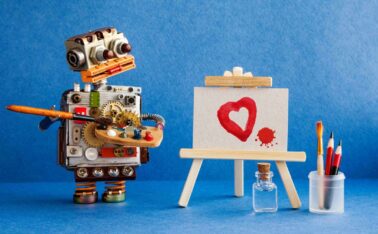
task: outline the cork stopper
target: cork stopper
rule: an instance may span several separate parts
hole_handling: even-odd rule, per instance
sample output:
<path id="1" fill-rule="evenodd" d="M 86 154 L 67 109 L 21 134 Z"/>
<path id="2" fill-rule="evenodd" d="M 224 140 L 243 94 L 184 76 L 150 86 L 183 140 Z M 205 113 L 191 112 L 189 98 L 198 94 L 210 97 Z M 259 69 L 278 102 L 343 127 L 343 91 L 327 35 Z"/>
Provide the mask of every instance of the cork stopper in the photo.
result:
<path id="1" fill-rule="evenodd" d="M 269 173 L 270 175 L 270 163 L 262 162 L 257 164 L 259 173 L 261 173 L 260 178 L 262 180 L 268 180 L 270 176 Z"/>
<path id="2" fill-rule="evenodd" d="M 269 173 L 270 171 L 270 163 L 262 162 L 263 163 L 259 163 L 257 164 L 258 168 L 258 171 L 261 173 Z"/>

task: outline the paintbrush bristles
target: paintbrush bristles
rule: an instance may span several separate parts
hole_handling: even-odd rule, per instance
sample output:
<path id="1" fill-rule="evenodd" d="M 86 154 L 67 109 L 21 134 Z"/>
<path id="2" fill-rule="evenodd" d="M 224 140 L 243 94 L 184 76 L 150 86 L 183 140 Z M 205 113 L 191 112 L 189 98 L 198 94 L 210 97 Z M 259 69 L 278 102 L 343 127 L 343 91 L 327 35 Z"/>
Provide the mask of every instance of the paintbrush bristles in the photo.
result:
<path id="1" fill-rule="evenodd" d="M 322 121 L 318 121 L 316 124 L 316 129 L 318 141 L 318 155 L 323 155 L 323 126 Z"/>

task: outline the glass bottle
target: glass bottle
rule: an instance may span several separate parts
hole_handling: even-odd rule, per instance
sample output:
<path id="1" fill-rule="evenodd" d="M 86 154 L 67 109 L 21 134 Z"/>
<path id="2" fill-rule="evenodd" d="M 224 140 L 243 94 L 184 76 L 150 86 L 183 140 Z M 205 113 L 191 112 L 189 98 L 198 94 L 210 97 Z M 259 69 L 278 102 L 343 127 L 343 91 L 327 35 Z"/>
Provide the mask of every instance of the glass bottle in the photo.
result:
<path id="1" fill-rule="evenodd" d="M 273 172 L 270 171 L 270 163 L 258 163 L 258 170 L 255 174 L 256 178 L 256 182 L 253 185 L 253 208 L 255 212 L 276 212 L 278 208 L 277 189 L 276 185 L 272 182 Z"/>

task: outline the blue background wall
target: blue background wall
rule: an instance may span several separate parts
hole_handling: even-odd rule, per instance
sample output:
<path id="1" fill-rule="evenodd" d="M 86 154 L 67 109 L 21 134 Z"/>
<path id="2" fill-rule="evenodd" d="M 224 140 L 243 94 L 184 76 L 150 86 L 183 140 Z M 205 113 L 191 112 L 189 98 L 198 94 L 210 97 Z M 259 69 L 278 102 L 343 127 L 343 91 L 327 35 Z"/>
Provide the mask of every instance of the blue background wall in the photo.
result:
<path id="1" fill-rule="evenodd" d="M 325 136 L 334 129 L 337 141 L 342 136 L 344 147 L 342 170 L 350 177 L 378 177 L 377 162 L 378 113 L 377 102 L 378 42 L 378 3 L 370 1 L 286 1 L 282 4 L 278 1 L 156 1 L 89 1 L 39 1 L 35 3 L 12 1 L 1 1 L 0 22 L 2 49 L 0 55 L 1 64 L 0 75 L 2 90 L 0 105 L 17 104 L 44 107 L 59 103 L 61 92 L 80 80 L 80 75 L 69 70 L 65 61 L 64 41 L 71 36 L 103 26 L 114 26 L 125 34 L 133 46 L 133 53 L 136 58 L 137 69 L 109 79 L 109 83 L 142 86 L 144 93 L 144 111 L 162 113 L 168 122 L 164 141 L 160 148 L 152 150 L 152 161 L 139 169 L 139 179 L 184 179 L 190 165 L 189 161 L 178 159 L 179 148 L 192 146 L 193 86 L 204 86 L 204 75 L 219 75 L 236 65 L 242 66 L 256 75 L 273 77 L 274 87 L 286 87 L 290 89 L 289 134 L 289 150 L 307 152 L 307 163 L 290 163 L 291 172 L 295 178 L 306 178 L 308 172 L 316 168 L 316 147 L 315 122 L 321 118 L 325 125 Z M 41 118 L 8 112 L 1 108 L 0 149 L 0 181 L 39 181 L 43 180 L 62 181 L 72 180 L 72 174 L 56 165 L 56 126 L 41 134 L 36 127 Z M 200 175 L 201 179 L 232 179 L 232 161 L 210 161 L 205 163 Z M 251 178 L 254 171 L 254 163 L 247 162 L 246 177 Z"/>

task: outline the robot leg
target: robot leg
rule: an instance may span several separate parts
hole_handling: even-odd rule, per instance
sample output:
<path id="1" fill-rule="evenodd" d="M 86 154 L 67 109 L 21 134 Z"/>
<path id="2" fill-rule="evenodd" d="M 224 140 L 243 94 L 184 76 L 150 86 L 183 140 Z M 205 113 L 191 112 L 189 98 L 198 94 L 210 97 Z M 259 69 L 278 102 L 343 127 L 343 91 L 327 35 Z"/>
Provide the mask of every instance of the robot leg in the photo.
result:
<path id="1" fill-rule="evenodd" d="M 98 194 L 96 190 L 96 182 L 77 182 L 76 185 L 77 186 L 75 192 L 73 196 L 73 199 L 74 203 L 83 204 L 89 204 L 96 203 L 98 199 Z"/>
<path id="2" fill-rule="evenodd" d="M 106 189 L 102 196 L 102 200 L 105 202 L 114 203 L 119 202 L 123 202 L 125 199 L 126 194 L 125 185 L 125 181 L 123 180 L 119 180 L 121 181 L 109 181 L 105 182 L 107 185 L 105 189 Z"/>

